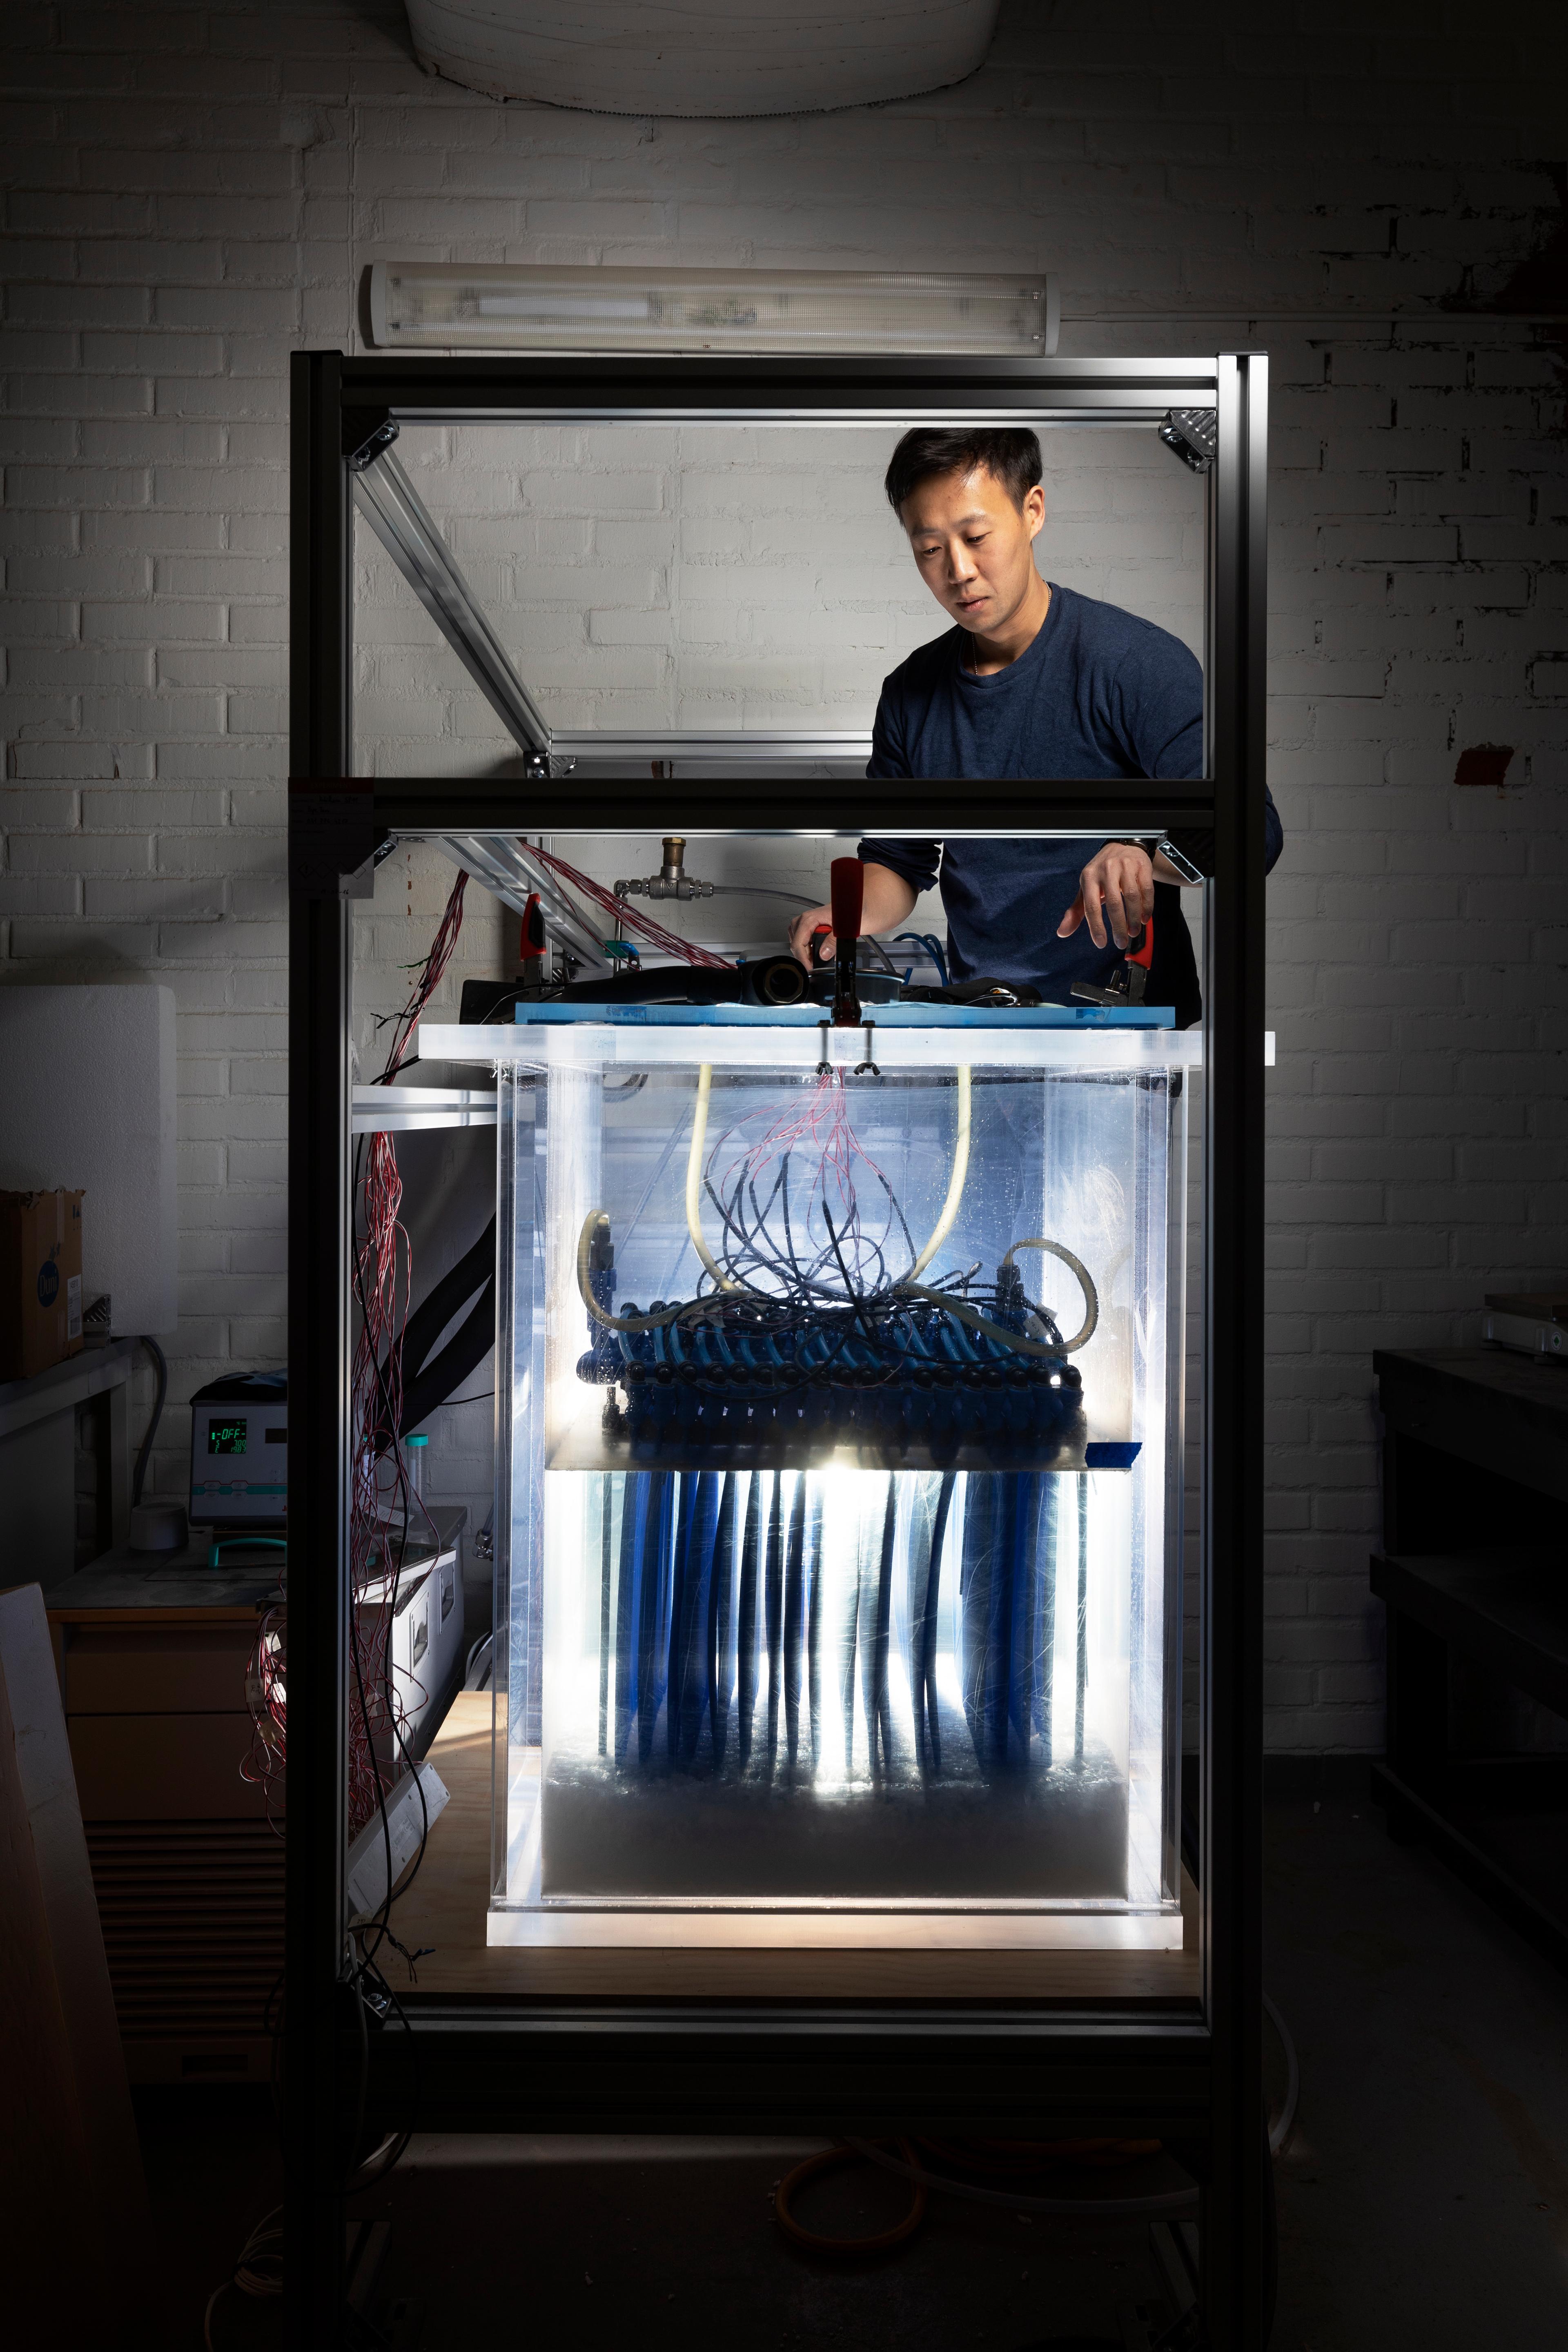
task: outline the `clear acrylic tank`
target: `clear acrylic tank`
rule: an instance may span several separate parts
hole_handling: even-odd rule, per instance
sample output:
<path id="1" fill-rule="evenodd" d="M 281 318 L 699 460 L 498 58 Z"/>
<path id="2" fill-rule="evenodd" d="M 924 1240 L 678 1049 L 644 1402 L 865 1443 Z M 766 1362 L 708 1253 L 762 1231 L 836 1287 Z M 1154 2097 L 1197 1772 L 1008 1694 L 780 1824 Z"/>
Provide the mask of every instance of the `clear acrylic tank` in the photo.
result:
<path id="1" fill-rule="evenodd" d="M 490 1942 L 1179 1947 L 1179 1669 L 1185 1074 L 1199 1048 L 1152 1013 L 879 1009 L 875 1032 L 826 1030 L 817 1013 L 647 1007 L 585 1018 L 536 1006 L 498 1055 L 502 1248 L 499 1369 L 510 1362 L 497 1517 L 498 1681 L 495 1864 Z"/>

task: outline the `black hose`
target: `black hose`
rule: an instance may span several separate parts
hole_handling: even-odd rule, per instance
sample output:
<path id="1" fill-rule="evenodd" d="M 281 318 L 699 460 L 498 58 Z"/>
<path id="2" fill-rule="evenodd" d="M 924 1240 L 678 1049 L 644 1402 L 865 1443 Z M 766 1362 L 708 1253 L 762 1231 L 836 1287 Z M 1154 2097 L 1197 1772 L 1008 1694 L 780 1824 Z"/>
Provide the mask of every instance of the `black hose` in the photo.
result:
<path id="1" fill-rule="evenodd" d="M 415 1432 L 437 1407 L 447 1402 L 494 1346 L 496 1334 L 496 1295 L 493 1270 L 473 1307 L 448 1344 L 404 1387 L 399 1436 Z"/>
<path id="2" fill-rule="evenodd" d="M 444 1274 L 408 1318 L 403 1335 L 403 1361 L 405 1373 L 419 1371 L 438 1337 L 460 1309 L 495 1273 L 496 1219 L 493 1214 L 481 1234 L 465 1254 Z"/>
<path id="3" fill-rule="evenodd" d="M 803 909 L 810 908 L 818 902 L 804 895 L 764 886 L 733 885 L 716 885 L 705 895 L 741 895 L 763 896 L 785 900 Z"/>
<path id="4" fill-rule="evenodd" d="M 495 1295 L 496 1219 L 493 1214 L 483 1232 L 465 1255 L 443 1276 L 409 1318 L 403 1337 L 404 1387 L 399 1437 L 416 1430 L 432 1411 L 447 1400 L 494 1345 L 496 1323 Z M 477 1290 L 479 1297 L 452 1339 L 428 1363 L 425 1360 L 444 1329 Z"/>
<path id="5" fill-rule="evenodd" d="M 721 968 L 673 964 L 624 973 L 612 978 L 595 977 L 569 983 L 558 992 L 559 1001 L 599 1003 L 674 1002 L 710 1004 L 742 1001 L 744 989 L 743 975 L 731 964 Z"/>
<path id="6" fill-rule="evenodd" d="M 167 1363 L 163 1352 L 155 1339 L 142 1334 L 140 1344 L 148 1350 L 153 1360 L 157 1380 L 156 1395 L 149 1424 L 135 1463 L 132 1486 L 132 1506 L 140 1506 L 145 1475 L 166 1397 L 167 1388 Z"/>

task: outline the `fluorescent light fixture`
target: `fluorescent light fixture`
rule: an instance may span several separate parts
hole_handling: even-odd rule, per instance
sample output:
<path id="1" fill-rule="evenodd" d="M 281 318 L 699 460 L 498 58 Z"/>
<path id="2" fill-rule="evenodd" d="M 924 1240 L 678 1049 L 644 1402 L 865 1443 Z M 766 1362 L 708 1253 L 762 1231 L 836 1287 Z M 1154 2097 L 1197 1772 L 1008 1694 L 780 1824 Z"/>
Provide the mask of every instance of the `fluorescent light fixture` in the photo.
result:
<path id="1" fill-rule="evenodd" d="M 833 354 L 935 353 L 1046 357 L 1056 352 L 1060 315 L 1056 280 L 1048 275 L 635 268 L 380 261 L 370 271 L 371 340 L 379 347 L 580 352 L 639 352 Z"/>

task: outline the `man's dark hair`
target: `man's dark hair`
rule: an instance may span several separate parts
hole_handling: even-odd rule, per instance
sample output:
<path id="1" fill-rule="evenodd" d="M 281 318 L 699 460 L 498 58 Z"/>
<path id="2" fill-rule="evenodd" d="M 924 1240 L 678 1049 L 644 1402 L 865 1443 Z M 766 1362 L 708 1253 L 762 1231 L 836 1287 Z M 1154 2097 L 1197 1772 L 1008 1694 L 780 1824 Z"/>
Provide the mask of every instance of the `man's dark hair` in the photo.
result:
<path id="1" fill-rule="evenodd" d="M 889 505 L 901 516 L 903 506 L 915 488 L 926 479 L 956 472 L 966 478 L 983 467 L 1005 486 L 1016 507 L 1021 509 L 1027 491 L 1042 480 L 1041 447 L 1035 431 L 1025 428 L 912 428 L 897 444 L 884 480 Z"/>

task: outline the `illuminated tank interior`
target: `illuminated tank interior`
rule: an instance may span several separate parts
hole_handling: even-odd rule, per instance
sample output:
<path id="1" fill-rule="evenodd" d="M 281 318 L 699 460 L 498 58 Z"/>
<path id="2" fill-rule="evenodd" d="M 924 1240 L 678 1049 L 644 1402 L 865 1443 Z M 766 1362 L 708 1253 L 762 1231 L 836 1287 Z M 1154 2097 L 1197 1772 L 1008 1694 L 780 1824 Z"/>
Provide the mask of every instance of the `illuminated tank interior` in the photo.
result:
<path id="1" fill-rule="evenodd" d="M 1186 1072 L 1195 1046 L 1148 1016 L 884 1011 L 874 1033 L 829 1031 L 816 1014 L 645 1007 L 632 1022 L 532 1015 L 511 1033 L 499 1075 L 507 1259 L 501 1349 L 512 1365 L 509 1520 L 500 1571 L 508 1653 L 498 1740 L 495 1941 L 748 1941 L 789 1922 L 795 1940 L 1180 1944 L 1173 1760 L 1179 1706 L 1181 1273 Z"/>

